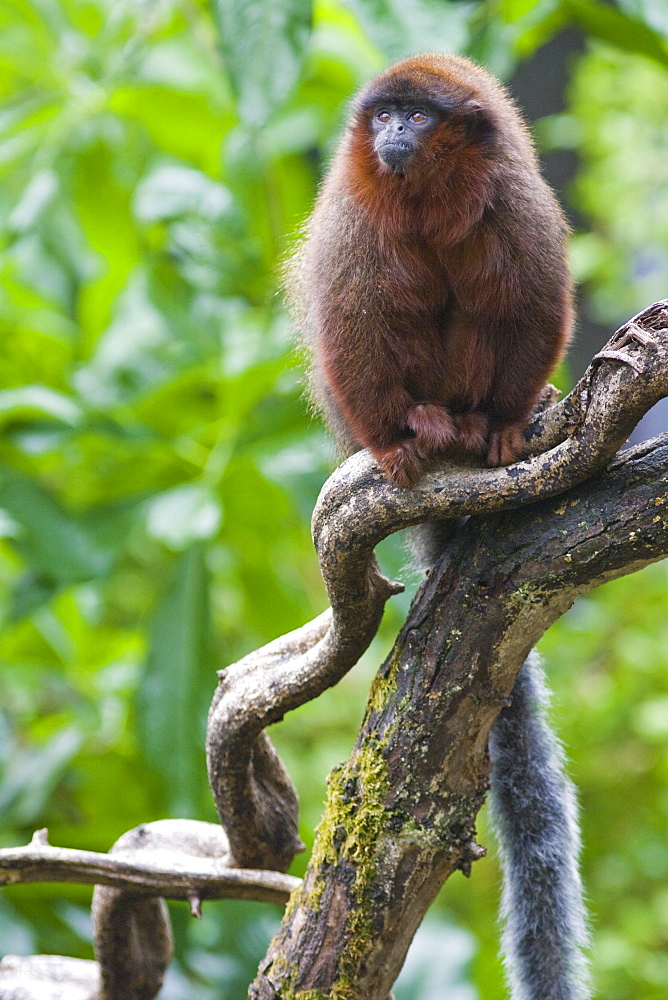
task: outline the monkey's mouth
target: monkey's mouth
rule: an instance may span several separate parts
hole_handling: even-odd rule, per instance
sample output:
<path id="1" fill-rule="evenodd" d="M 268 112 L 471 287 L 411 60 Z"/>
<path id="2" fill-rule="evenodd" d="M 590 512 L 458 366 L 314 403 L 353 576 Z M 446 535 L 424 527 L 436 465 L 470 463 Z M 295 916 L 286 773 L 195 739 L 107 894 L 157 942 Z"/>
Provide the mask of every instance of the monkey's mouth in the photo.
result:
<path id="1" fill-rule="evenodd" d="M 412 158 L 415 152 L 414 148 L 411 144 L 400 141 L 394 142 L 385 142 L 376 150 L 381 161 L 395 173 L 402 174 Z"/>

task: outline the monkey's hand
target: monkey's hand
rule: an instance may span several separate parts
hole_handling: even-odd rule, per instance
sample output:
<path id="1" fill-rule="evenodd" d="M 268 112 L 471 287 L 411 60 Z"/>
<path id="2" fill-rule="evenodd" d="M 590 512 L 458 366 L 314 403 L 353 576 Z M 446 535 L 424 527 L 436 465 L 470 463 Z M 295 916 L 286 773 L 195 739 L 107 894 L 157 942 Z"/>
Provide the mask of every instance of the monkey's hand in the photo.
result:
<path id="1" fill-rule="evenodd" d="M 403 487 L 411 486 L 421 475 L 425 464 L 424 457 L 419 450 L 417 444 L 417 438 L 404 440 L 393 446 L 383 449 L 372 449 L 372 454 L 387 477 L 392 482 Z"/>
<path id="2" fill-rule="evenodd" d="M 487 463 L 491 466 L 504 466 L 512 464 L 519 453 L 524 440 L 524 432 L 527 423 L 525 419 L 491 431 L 488 439 Z"/>
<path id="3" fill-rule="evenodd" d="M 415 435 L 415 444 L 420 455 L 426 458 L 431 457 L 444 451 L 458 438 L 458 432 L 453 418 L 445 407 L 436 403 L 422 403 L 409 406 L 406 417 L 406 424 Z"/>

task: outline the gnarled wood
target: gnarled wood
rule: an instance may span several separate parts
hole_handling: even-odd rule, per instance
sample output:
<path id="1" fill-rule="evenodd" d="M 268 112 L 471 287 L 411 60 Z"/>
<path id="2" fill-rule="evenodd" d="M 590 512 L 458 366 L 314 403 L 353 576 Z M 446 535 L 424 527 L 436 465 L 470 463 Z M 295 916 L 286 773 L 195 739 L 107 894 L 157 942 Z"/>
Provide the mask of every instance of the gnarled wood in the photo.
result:
<path id="1" fill-rule="evenodd" d="M 93 900 L 93 922 L 96 962 L 68 959 L 55 956 L 8 957 L 0 963 L 0 1000 L 109 1000 L 147 1000 L 158 995 L 172 952 L 171 925 L 163 897 L 188 901 L 193 915 L 201 917 L 201 903 L 204 899 L 239 898 L 284 904 L 300 880 L 271 871 L 229 870 L 229 846 L 223 829 L 215 824 L 185 820 L 166 820 L 142 825 L 120 837 L 108 855 L 50 846 L 46 830 L 37 831 L 28 847 L 0 850 L 0 886 L 35 881 L 70 881 L 96 885 Z"/>
<path id="2" fill-rule="evenodd" d="M 296 797 L 264 729 L 341 679 L 365 651 L 377 630 L 386 598 L 402 588 L 380 575 L 373 553 L 374 546 L 391 532 L 423 522 L 514 509 L 572 488 L 604 467 L 645 412 L 668 392 L 668 301 L 651 306 L 619 329 L 565 400 L 536 416 L 527 433 L 525 460 L 505 468 L 479 468 L 445 465 L 425 475 L 412 490 L 390 484 L 366 452 L 360 452 L 344 462 L 323 487 L 313 515 L 313 534 L 331 608 L 309 624 L 253 652 L 219 673 L 220 681 L 209 716 L 207 753 L 210 781 L 222 825 L 228 833 L 235 864 L 284 869 L 300 846 L 296 833 Z"/>
<path id="3" fill-rule="evenodd" d="M 169 821 L 183 827 L 184 838 L 179 837 L 179 850 L 161 848 L 140 856 L 135 852 L 108 854 L 56 847 L 47 843 L 45 831 L 38 831 L 31 844 L 24 847 L 0 849 L 0 886 L 37 882 L 71 882 L 109 886 L 142 895 L 159 895 L 169 899 L 187 901 L 195 900 L 244 899 L 283 905 L 300 882 L 298 878 L 273 871 L 228 868 L 224 855 L 189 855 L 184 849 L 189 826 L 212 828 L 220 835 L 220 828 L 215 825 L 183 820 Z"/>
<path id="4" fill-rule="evenodd" d="M 207 755 L 211 783 L 223 829 L 196 831 L 202 824 L 161 830 L 177 851 L 192 836 L 188 858 L 141 860 L 134 853 L 146 836 L 137 830 L 119 842 L 119 857 L 112 861 L 54 849 L 42 842 L 0 856 L 0 881 L 21 881 L 40 876 L 117 886 L 97 893 L 96 935 L 104 970 L 101 983 L 96 964 L 49 957 L 5 961 L 0 968 L 0 999 L 125 1000 L 156 995 L 169 952 L 169 934 L 159 896 L 186 897 L 197 915 L 200 899 L 232 894 L 224 864 L 283 870 L 299 848 L 296 793 L 263 729 L 340 679 L 366 649 L 377 629 L 386 598 L 401 589 L 380 574 L 372 552 L 375 543 L 395 530 L 425 521 L 479 515 L 455 530 L 443 563 L 433 571 L 415 601 L 408 620 L 372 690 L 364 726 L 348 763 L 333 775 L 327 811 L 309 869 L 249 994 L 257 1000 L 295 997 L 385 1000 L 423 911 L 445 878 L 457 868 L 466 872 L 482 851 L 474 840 L 474 820 L 488 784 L 487 735 L 531 646 L 579 593 L 607 579 L 632 571 L 668 553 L 668 439 L 663 438 L 609 461 L 642 414 L 668 391 L 668 303 L 661 301 L 620 329 L 565 401 L 537 415 L 527 435 L 525 460 L 504 469 L 449 467 L 431 471 L 412 491 L 389 485 L 365 452 L 349 458 L 325 485 L 313 516 L 313 532 L 332 608 L 323 616 L 223 670 L 208 722 Z M 284 892 L 294 883 L 285 876 L 236 872 L 246 892 Z M 162 946 L 126 950 L 122 925 L 136 903 L 136 934 L 158 936 Z M 160 834 L 150 846 L 160 853 L 166 845 Z"/>
<path id="5" fill-rule="evenodd" d="M 408 945 L 430 902 L 447 877 L 458 868 L 466 871 L 481 852 L 475 841 L 475 817 L 483 801 L 489 778 L 488 737 L 499 710 L 506 705 L 523 661 L 542 633 L 586 590 L 668 554 L 668 434 L 620 457 L 604 472 L 560 498 L 542 501 L 520 511 L 472 519 L 455 532 L 445 564 L 431 574 L 417 595 L 407 621 L 373 686 L 363 727 L 348 762 L 331 776 L 328 803 L 307 874 L 248 994 L 255 1000 L 304 997 L 310 1000 L 384 1000 L 402 964 Z"/>

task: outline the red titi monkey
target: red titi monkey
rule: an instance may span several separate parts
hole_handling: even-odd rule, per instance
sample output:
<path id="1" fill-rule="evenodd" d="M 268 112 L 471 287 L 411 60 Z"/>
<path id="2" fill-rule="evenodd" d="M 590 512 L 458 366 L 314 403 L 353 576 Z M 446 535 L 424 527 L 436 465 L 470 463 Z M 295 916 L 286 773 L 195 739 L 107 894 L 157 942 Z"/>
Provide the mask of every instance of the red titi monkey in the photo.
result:
<path id="1" fill-rule="evenodd" d="M 571 283 L 565 259 L 566 222 L 552 193 L 542 178 L 530 138 L 517 110 L 497 80 L 464 58 L 445 55 L 419 55 L 403 61 L 372 81 L 355 100 L 350 122 L 327 175 L 289 279 L 303 334 L 312 351 L 314 389 L 346 453 L 368 447 L 390 480 L 404 487 L 416 481 L 428 461 L 454 447 L 484 455 L 492 466 L 512 463 L 536 397 L 567 347 L 571 325 Z"/>
<path id="2" fill-rule="evenodd" d="M 571 325 L 571 282 L 565 259 L 566 225 L 561 211 L 540 173 L 530 137 L 513 103 L 497 80 L 464 58 L 444 55 L 420 55 L 403 61 L 369 83 L 354 102 L 352 115 L 289 273 L 288 284 L 303 335 L 312 352 L 314 390 L 345 452 L 368 448 L 390 480 L 403 487 L 414 483 L 430 460 L 451 450 L 473 452 L 494 466 L 513 462 L 536 397 L 567 346 Z M 504 864 L 504 944 L 513 1000 L 583 1000 L 589 995 L 582 949 L 588 942 L 577 863 L 579 843 L 575 801 L 559 748 L 543 717 L 541 671 L 532 653 L 519 674 L 510 707 L 501 712 L 490 737 L 492 803 Z"/>

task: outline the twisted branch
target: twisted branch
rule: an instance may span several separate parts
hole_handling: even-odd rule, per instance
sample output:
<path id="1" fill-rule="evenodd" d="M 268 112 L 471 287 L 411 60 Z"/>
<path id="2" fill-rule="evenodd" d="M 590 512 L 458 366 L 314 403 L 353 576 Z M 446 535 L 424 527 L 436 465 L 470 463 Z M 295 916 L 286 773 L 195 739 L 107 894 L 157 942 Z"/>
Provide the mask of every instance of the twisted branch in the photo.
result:
<path id="1" fill-rule="evenodd" d="M 331 608 L 308 624 L 259 649 L 219 673 L 219 685 L 209 716 L 207 755 L 211 785 L 222 825 L 227 830 L 234 864 L 282 869 L 300 845 L 296 833 L 296 797 L 263 729 L 339 681 L 361 656 L 377 631 L 386 599 L 403 588 L 381 576 L 373 552 L 374 545 L 394 531 L 424 522 L 517 508 L 566 491 L 604 468 L 648 409 L 668 393 L 668 299 L 649 307 L 619 329 L 566 398 L 534 418 L 526 434 L 524 459 L 505 468 L 476 468 L 442 464 L 426 474 L 412 490 L 389 484 L 367 452 L 358 452 L 340 466 L 323 487 L 313 514 L 312 531 Z"/>
<path id="2" fill-rule="evenodd" d="M 565 494 L 512 512 L 472 518 L 456 527 L 443 558 L 420 587 L 394 648 L 374 678 L 362 727 L 348 760 L 330 774 L 326 809 L 303 881 L 259 969 L 248 996 L 254 1000 L 330 997 L 335 1000 L 385 1000 L 416 930 L 443 882 L 457 869 L 466 873 L 481 850 L 475 843 L 475 818 L 484 800 L 490 779 L 489 735 L 501 708 L 508 705 L 521 665 L 542 633 L 568 609 L 576 597 L 602 582 L 630 573 L 668 554 L 668 437 L 667 433 L 638 448 L 624 450 L 607 469 Z"/>
<path id="3" fill-rule="evenodd" d="M 386 599 L 403 588 L 382 576 L 373 555 L 373 546 L 393 531 L 423 522 L 512 509 L 564 492 L 604 468 L 640 418 L 654 403 L 668 394 L 668 301 L 649 307 L 619 330 L 566 399 L 536 416 L 527 433 L 524 459 L 505 469 L 481 469 L 448 465 L 429 471 L 412 491 L 389 485 L 367 453 L 354 454 L 325 484 L 313 514 L 313 532 L 331 608 L 312 622 L 262 648 L 220 672 L 207 732 L 207 758 L 211 785 L 223 828 L 191 821 L 171 821 L 139 827 L 116 843 L 114 857 L 53 849 L 41 839 L 29 847 L 0 852 L 0 884 L 41 879 L 98 883 L 93 917 L 99 965 L 51 956 L 0 962 L 0 999 L 132 1000 L 156 995 L 170 954 L 171 936 L 161 897 L 188 899 L 196 916 L 200 899 L 224 897 L 282 900 L 299 881 L 274 873 L 285 870 L 301 845 L 297 833 L 297 800 L 292 784 L 263 729 L 339 680 L 358 660 L 376 633 Z M 387 996 L 389 963 L 385 962 L 367 995 Z M 474 846 L 465 839 L 453 864 L 469 864 Z M 526 643 L 528 632 L 514 630 L 505 647 Z M 257 996 L 273 995 L 269 982 L 260 978 Z M 517 650 L 504 666 L 508 675 L 516 668 Z M 275 870 L 247 872 L 247 868 Z"/>

